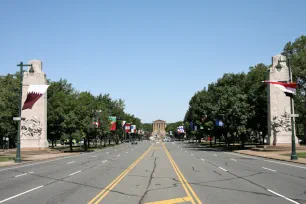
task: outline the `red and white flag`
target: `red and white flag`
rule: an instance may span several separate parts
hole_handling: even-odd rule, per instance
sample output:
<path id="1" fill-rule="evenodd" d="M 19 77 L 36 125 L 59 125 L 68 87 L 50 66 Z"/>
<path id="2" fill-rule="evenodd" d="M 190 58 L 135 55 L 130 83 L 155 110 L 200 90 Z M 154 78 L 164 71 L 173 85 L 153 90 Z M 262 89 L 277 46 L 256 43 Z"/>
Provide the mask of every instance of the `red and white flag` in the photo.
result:
<path id="1" fill-rule="evenodd" d="M 49 86 L 50 85 L 29 85 L 27 95 L 27 97 L 24 103 L 22 110 L 28 109 L 32 109 L 33 106 L 46 91 Z"/>
<path id="2" fill-rule="evenodd" d="M 287 82 L 271 81 L 263 81 L 264 83 L 268 83 L 273 85 L 277 87 L 283 91 L 287 96 L 287 94 L 290 95 L 296 94 L 296 90 L 297 84 L 295 82 L 285 83 Z"/>

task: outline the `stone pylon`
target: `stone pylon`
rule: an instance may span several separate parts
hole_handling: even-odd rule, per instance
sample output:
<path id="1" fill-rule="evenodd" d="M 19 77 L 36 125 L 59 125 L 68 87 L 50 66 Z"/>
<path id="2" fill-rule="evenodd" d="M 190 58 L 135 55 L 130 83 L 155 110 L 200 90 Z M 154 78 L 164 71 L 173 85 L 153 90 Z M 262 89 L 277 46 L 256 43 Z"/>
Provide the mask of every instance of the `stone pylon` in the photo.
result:
<path id="1" fill-rule="evenodd" d="M 21 117 L 26 119 L 21 121 L 21 148 L 25 150 L 26 149 L 44 149 L 49 147 L 47 136 L 47 93 L 45 93 L 34 105 L 31 109 L 22 110 Z M 35 73 L 30 73 L 28 68 L 28 71 L 24 72 L 23 79 L 22 106 L 27 98 L 27 91 L 29 85 L 47 85 L 46 75 L 42 70 L 42 62 L 38 60 L 32 60 L 27 63 L 32 65 Z"/>
<path id="2" fill-rule="evenodd" d="M 290 97 L 286 96 L 282 90 L 268 83 L 268 141 L 267 141 L 269 145 L 282 145 L 287 144 L 287 145 L 291 144 L 291 139 L 292 135 L 291 128 L 291 123 L 290 112 L 291 114 L 290 105 Z M 277 71 L 276 66 L 279 60 L 284 61 L 286 60 L 286 56 L 279 54 L 272 57 L 272 67 L 269 68 L 268 73 L 268 80 L 273 81 L 289 81 L 290 75 L 289 77 L 290 72 L 285 62 L 280 62 L 283 68 Z M 299 140 L 296 138 L 296 143 Z"/>

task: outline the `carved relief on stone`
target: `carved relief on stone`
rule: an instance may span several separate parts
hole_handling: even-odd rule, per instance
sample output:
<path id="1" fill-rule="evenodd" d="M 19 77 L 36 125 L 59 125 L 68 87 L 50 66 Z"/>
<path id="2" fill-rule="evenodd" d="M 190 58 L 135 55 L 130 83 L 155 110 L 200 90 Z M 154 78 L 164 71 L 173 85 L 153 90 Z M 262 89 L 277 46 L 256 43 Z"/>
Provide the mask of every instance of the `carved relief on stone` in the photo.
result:
<path id="1" fill-rule="evenodd" d="M 285 116 L 287 115 L 287 113 L 283 114 L 285 115 L 275 116 L 272 118 L 272 122 L 271 125 L 274 132 L 287 132 L 291 131 L 291 123 L 289 118 Z"/>
<path id="2" fill-rule="evenodd" d="M 21 131 L 21 137 L 24 138 L 39 138 L 41 136 L 42 132 L 42 125 L 38 119 L 34 116 L 34 117 L 30 119 L 26 119 L 26 120 L 22 122 Z"/>

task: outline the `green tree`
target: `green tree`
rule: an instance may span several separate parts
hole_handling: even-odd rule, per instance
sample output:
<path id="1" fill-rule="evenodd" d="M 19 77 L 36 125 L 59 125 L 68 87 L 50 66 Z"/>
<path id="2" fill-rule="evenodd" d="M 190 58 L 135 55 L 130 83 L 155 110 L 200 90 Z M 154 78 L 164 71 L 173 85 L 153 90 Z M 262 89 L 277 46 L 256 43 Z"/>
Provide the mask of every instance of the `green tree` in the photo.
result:
<path id="1" fill-rule="evenodd" d="M 66 101 L 68 96 L 74 93 L 74 89 L 72 88 L 72 84 L 68 83 L 67 80 L 60 79 L 58 82 L 50 82 L 50 85 L 47 91 L 48 100 L 47 103 L 47 111 L 48 115 L 47 116 L 47 134 L 48 138 L 52 143 L 52 147 L 54 147 L 54 142 L 55 144 L 56 140 L 60 139 L 63 134 L 65 134 L 65 130 L 64 130 L 62 125 L 61 125 L 64 121 L 64 110 L 68 107 L 64 107 Z"/>
<path id="2" fill-rule="evenodd" d="M 306 94 L 306 36 L 302 35 L 293 42 L 289 42 L 285 45 L 284 49 L 285 55 L 287 55 L 290 61 L 290 67 L 292 68 L 293 80 L 297 82 L 298 87 L 296 96 L 294 98 L 295 112 L 300 114 L 299 118 L 296 118 L 296 123 L 299 124 L 303 124 L 304 128 L 304 139 L 306 142 L 306 102 L 305 98 Z"/>
<path id="3" fill-rule="evenodd" d="M 15 141 L 16 143 L 17 127 L 17 122 L 12 120 L 14 119 L 12 118 L 18 116 L 19 98 L 20 88 L 19 84 L 20 80 L 20 76 L 19 73 L 15 73 L 17 74 L 9 74 L 5 76 L 0 76 L 0 136 L 4 136 L 9 137 L 10 141 L 11 141 L 10 144 L 14 144 Z M 0 138 L 1 142 L 3 142 L 2 138 Z"/>

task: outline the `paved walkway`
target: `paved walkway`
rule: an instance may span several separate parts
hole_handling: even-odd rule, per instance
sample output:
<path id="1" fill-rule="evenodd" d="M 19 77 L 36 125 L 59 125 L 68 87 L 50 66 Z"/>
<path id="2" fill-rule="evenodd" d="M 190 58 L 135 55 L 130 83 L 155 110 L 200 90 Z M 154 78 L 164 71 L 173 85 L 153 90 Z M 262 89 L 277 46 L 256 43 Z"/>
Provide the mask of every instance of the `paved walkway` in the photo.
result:
<path id="1" fill-rule="evenodd" d="M 280 160 L 284 161 L 288 161 L 297 163 L 306 164 L 306 159 L 304 158 L 298 158 L 298 160 L 294 161 L 290 160 L 290 156 L 285 156 L 282 154 L 291 154 L 291 151 L 281 151 L 267 152 L 261 151 L 243 150 L 239 150 L 235 151 L 235 152 L 243 154 L 256 156 L 268 158 Z M 296 152 L 306 152 L 304 151 L 299 151 L 299 150 Z"/>
<path id="2" fill-rule="evenodd" d="M 23 163 L 35 161 L 45 160 L 52 159 L 60 157 L 75 155 L 81 153 L 65 153 L 58 151 L 48 151 L 45 150 L 41 151 L 26 151 L 22 152 L 22 157 Z M 14 160 L 10 160 L 12 161 L 0 162 L 0 167 L 7 166 L 17 165 L 19 163 L 15 163 Z M 15 157 L 16 155 L 15 150 L 11 150 L 3 153 L 1 153 L 2 156 Z"/>

